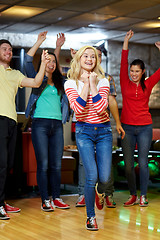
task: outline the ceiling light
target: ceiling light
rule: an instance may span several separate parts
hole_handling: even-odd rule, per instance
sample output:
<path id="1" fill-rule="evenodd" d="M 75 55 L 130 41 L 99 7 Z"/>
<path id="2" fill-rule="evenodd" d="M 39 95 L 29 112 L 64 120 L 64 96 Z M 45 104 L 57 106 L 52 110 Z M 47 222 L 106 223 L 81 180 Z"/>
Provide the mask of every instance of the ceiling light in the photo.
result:
<path id="1" fill-rule="evenodd" d="M 93 24 L 89 24 L 88 27 L 97 27 Z"/>
<path id="2" fill-rule="evenodd" d="M 151 28 L 159 28 L 160 26 L 160 22 L 156 22 L 154 23 L 150 23 L 146 24 L 145 28 L 146 27 Z"/>
<path id="3" fill-rule="evenodd" d="M 19 6 L 16 6 L 12 7 L 4 11 L 3 12 L 3 16 L 12 17 L 16 16 L 17 17 L 31 17 L 47 10 L 47 9 L 38 8 L 28 7 Z"/>

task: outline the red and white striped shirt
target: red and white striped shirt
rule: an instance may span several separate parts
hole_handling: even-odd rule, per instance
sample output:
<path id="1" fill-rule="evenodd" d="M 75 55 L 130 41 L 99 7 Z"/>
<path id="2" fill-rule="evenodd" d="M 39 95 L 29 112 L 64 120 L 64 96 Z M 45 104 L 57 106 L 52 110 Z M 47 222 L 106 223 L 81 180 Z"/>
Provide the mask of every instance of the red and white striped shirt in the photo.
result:
<path id="1" fill-rule="evenodd" d="M 69 80 L 65 82 L 64 88 L 70 103 L 70 107 L 72 108 L 75 113 L 76 119 L 77 121 L 84 122 L 92 124 L 97 124 L 104 123 L 110 121 L 109 116 L 106 110 L 108 105 L 108 97 L 110 88 L 108 79 L 104 78 L 105 79 L 100 79 L 97 85 L 98 93 L 95 97 L 92 97 L 91 92 L 88 96 L 87 101 L 84 101 L 80 96 L 84 84 L 82 81 L 78 81 L 78 88 L 75 80 Z"/>

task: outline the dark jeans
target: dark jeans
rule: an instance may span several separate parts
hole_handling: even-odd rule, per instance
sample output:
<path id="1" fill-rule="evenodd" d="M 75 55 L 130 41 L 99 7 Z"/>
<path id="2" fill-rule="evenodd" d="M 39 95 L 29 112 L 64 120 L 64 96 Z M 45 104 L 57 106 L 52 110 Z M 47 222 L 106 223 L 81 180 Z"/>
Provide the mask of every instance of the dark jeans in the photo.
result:
<path id="1" fill-rule="evenodd" d="M 49 189 L 53 198 L 59 198 L 60 194 L 61 171 L 61 160 L 63 153 L 64 142 L 63 139 L 63 126 L 60 120 L 51 119 L 35 118 L 32 123 L 32 140 L 35 152 L 37 163 L 37 182 L 39 187 L 40 193 L 42 200 L 49 199 Z"/>
<path id="2" fill-rule="evenodd" d="M 5 194 L 5 187 L 7 175 L 7 173 L 13 166 L 14 161 L 14 157 L 16 141 L 17 130 L 17 126 L 15 121 L 4 116 L 0 116 L 0 206 L 4 206 Z"/>
<path id="3" fill-rule="evenodd" d="M 109 196 L 113 194 L 114 190 L 114 168 L 113 164 L 112 164 L 110 177 L 108 182 L 107 183 L 105 187 L 105 196 Z"/>
<path id="4" fill-rule="evenodd" d="M 129 188 L 131 196 L 132 195 L 137 195 L 136 184 L 136 179 L 134 165 L 134 152 L 136 144 L 137 142 L 138 152 L 138 160 L 140 171 L 140 185 L 141 195 L 146 195 L 147 193 L 148 184 L 149 178 L 148 157 L 149 150 L 151 145 L 152 137 L 152 124 L 148 125 L 136 126 L 132 125 L 122 124 L 122 126 L 125 131 L 125 136 L 123 140 L 122 141 L 122 147 L 125 165 L 125 170 Z"/>

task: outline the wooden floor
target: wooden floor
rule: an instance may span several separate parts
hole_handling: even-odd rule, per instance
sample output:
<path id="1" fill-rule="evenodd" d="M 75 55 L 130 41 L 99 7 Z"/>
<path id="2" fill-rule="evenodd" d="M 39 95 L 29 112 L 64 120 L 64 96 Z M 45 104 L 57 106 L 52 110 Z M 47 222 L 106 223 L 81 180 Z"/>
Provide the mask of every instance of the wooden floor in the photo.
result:
<path id="1" fill-rule="evenodd" d="M 53 212 L 48 213 L 44 212 L 40 209 L 41 201 L 39 197 L 13 200 L 8 201 L 8 203 L 21 208 L 23 210 L 19 213 L 14 213 L 10 214 L 11 220 L 0 220 L 0 240 L 96 240 L 135 240 L 160 240 L 160 193 L 157 188 L 149 191 L 148 197 L 149 201 L 149 207 L 139 207 L 139 205 L 125 208 L 123 207 L 123 203 L 128 197 L 128 191 L 120 191 L 114 193 L 114 198 L 117 204 L 116 209 L 111 209 L 104 207 L 104 209 L 100 211 L 96 209 L 96 215 L 99 228 L 99 231 L 95 232 L 88 231 L 85 227 L 86 215 L 86 207 L 76 208 L 75 205 L 77 199 L 77 195 L 66 195 L 62 197 L 65 202 L 70 204 L 71 208 L 67 210 L 63 210 L 57 209 Z"/>

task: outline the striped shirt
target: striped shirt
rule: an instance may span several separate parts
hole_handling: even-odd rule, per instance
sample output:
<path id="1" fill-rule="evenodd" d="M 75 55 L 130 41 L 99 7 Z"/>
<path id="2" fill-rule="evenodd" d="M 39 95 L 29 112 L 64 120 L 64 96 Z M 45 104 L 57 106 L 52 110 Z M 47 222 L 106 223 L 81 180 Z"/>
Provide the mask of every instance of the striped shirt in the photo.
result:
<path id="1" fill-rule="evenodd" d="M 82 122 L 93 124 L 105 123 L 106 122 L 110 121 L 109 116 L 106 110 L 108 105 L 108 97 L 110 88 L 109 86 L 109 82 L 105 77 L 104 79 L 100 79 L 97 85 L 98 93 L 95 97 L 92 97 L 91 92 L 88 96 L 87 101 L 84 101 L 80 96 L 84 84 L 82 81 L 78 81 L 78 88 L 75 80 L 69 80 L 65 82 L 64 88 L 70 103 L 70 107 L 72 108 L 75 113 L 77 121 Z"/>

